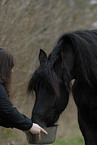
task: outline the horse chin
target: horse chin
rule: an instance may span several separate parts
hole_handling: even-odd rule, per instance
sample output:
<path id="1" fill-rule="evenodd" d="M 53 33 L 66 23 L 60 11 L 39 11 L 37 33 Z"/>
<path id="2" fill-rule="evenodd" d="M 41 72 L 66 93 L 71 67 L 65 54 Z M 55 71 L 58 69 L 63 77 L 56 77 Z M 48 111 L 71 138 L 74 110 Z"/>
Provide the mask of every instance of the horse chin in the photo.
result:
<path id="1" fill-rule="evenodd" d="M 46 127 L 50 127 L 55 126 L 55 123 L 50 123 L 46 124 Z"/>
<path id="2" fill-rule="evenodd" d="M 51 120 L 44 121 L 46 122 L 46 126 L 49 127 L 55 126 L 57 123 L 59 116 L 59 115 L 55 117 Z"/>

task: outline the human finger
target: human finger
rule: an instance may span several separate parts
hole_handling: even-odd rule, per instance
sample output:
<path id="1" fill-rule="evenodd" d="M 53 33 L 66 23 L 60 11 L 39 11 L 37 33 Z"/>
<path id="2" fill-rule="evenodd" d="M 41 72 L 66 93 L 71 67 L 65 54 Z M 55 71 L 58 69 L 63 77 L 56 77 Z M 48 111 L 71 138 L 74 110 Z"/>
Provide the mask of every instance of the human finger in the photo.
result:
<path id="1" fill-rule="evenodd" d="M 47 131 L 46 131 L 42 128 L 41 127 L 41 132 L 42 132 L 47 135 L 48 134 Z"/>
<path id="2" fill-rule="evenodd" d="M 41 134 L 39 132 L 38 137 L 40 141 L 41 139 Z"/>

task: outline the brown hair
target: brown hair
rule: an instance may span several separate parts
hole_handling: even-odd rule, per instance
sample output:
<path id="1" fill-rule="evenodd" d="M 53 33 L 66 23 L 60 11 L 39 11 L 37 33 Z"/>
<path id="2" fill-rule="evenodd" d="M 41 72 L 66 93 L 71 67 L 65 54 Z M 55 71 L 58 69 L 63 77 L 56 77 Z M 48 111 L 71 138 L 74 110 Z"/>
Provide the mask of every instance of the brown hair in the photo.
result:
<path id="1" fill-rule="evenodd" d="M 10 51 L 9 53 L 9 51 L 2 48 L 0 48 L 0 82 L 3 83 L 4 86 L 7 92 L 9 98 L 11 94 L 10 93 L 11 78 L 11 74 L 12 72 L 11 71 L 14 66 L 14 62 L 13 55 L 12 55 Z"/>

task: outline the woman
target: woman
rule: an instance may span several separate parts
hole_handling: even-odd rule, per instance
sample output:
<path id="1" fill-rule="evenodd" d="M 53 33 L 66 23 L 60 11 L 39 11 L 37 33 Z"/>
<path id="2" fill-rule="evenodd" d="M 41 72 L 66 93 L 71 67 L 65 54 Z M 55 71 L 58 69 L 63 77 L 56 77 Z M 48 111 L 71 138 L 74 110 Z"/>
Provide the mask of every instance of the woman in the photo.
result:
<path id="1" fill-rule="evenodd" d="M 30 119 L 24 115 L 22 114 L 14 107 L 9 98 L 10 96 L 10 91 L 11 75 L 13 70 L 14 64 L 14 62 L 12 54 L 8 51 L 2 48 L 0 48 L 0 126 L 1 126 L 9 128 L 16 128 L 24 131 L 28 130 L 33 134 L 40 134 L 41 131 L 45 133 L 46 135 L 47 133 L 47 132 L 37 124 L 33 123 L 32 123 L 31 119 Z"/>

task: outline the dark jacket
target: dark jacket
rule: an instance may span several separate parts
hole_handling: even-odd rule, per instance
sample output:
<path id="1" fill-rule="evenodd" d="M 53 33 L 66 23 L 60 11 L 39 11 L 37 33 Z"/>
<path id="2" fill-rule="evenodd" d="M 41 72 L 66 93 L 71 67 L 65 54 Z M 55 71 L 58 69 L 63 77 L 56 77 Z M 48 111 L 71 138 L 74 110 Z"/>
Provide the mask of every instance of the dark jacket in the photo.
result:
<path id="1" fill-rule="evenodd" d="M 28 130 L 30 129 L 32 125 L 32 121 L 27 117 L 19 112 L 13 105 L 10 100 L 8 96 L 5 88 L 1 82 L 0 85 L 0 126 L 1 126 L 9 128 L 16 128 L 22 130 Z"/>

